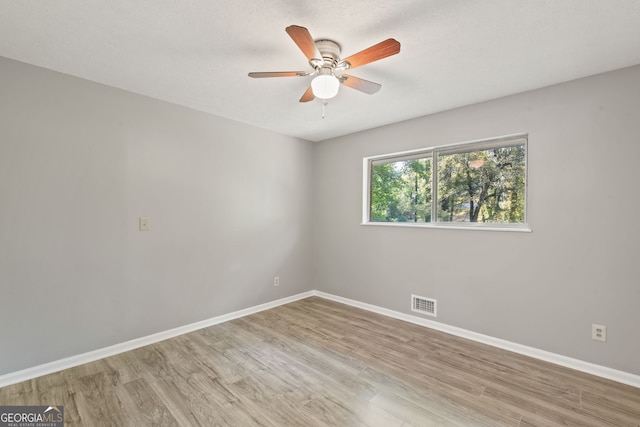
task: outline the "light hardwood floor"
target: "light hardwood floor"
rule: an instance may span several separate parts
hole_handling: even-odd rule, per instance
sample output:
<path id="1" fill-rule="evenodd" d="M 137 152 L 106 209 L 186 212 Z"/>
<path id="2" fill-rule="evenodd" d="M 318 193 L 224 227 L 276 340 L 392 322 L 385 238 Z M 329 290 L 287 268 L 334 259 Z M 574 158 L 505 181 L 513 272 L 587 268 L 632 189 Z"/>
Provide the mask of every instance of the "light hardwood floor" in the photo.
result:
<path id="1" fill-rule="evenodd" d="M 640 389 L 620 384 L 316 297 L 312 297 L 115 356 L 0 389 L 0 405 L 64 405 L 66 425 L 160 426 L 258 426 L 499 426 L 640 426 Z"/>

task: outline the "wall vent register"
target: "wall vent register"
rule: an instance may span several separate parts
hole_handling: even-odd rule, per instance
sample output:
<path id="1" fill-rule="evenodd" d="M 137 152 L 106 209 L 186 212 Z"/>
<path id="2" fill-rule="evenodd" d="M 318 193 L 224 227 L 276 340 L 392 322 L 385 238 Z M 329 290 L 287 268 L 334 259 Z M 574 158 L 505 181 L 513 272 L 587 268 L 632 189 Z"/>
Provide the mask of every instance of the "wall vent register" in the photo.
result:
<path id="1" fill-rule="evenodd" d="M 422 297 L 415 295 L 411 295 L 411 307 L 412 311 L 418 312 L 424 314 L 436 317 L 437 315 L 437 300 L 429 298 Z"/>

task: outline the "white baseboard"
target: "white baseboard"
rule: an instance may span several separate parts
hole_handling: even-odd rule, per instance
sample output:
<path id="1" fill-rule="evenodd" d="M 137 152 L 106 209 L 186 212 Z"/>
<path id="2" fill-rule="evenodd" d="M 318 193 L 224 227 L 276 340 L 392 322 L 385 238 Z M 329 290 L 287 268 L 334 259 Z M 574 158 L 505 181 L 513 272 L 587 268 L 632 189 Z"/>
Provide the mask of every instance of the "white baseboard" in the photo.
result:
<path id="1" fill-rule="evenodd" d="M 315 295 L 313 290 L 303 293 L 233 312 L 147 336 L 135 339 L 96 350 L 29 368 L 0 376 L 0 387 L 6 386 L 63 370 L 125 352 L 214 325 L 269 309 Z"/>
<path id="2" fill-rule="evenodd" d="M 312 296 L 316 296 L 422 326 L 531 357 L 618 382 L 640 388 L 640 376 L 553 353 L 481 334 L 427 319 L 319 291 L 314 290 L 281 299 L 169 330 L 89 352 L 55 361 L 0 376 L 0 387 L 6 386 L 63 370 L 128 351 L 224 322 L 252 314 Z"/>
<path id="3" fill-rule="evenodd" d="M 640 388 L 640 376 L 557 354 L 485 335 L 420 317 L 391 310 L 381 307 L 314 290 L 313 295 L 352 306 L 418 325 L 441 331 L 449 334 L 517 353 L 534 358 L 618 382 Z"/>

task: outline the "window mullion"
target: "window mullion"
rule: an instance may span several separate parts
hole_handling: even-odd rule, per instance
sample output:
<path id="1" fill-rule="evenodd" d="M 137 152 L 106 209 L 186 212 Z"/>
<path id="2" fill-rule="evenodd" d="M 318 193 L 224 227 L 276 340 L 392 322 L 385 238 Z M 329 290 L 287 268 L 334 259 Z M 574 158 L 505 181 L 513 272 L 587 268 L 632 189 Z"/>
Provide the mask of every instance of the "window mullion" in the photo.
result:
<path id="1" fill-rule="evenodd" d="M 438 202 L 437 186 L 438 180 L 437 182 L 438 170 L 437 157 L 437 153 L 434 149 L 431 154 L 432 158 L 432 171 L 431 178 L 432 192 L 431 215 L 431 223 L 437 223 L 437 200 Z"/>

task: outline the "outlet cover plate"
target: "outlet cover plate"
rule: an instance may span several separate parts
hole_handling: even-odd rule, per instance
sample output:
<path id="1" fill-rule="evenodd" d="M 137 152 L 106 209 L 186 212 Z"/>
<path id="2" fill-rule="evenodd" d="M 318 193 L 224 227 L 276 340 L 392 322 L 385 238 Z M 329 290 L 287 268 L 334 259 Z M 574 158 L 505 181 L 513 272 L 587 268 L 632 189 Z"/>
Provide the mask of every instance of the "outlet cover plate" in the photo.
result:
<path id="1" fill-rule="evenodd" d="M 595 340 L 599 341 L 606 342 L 606 326 L 602 325 L 592 324 L 592 339 Z"/>

